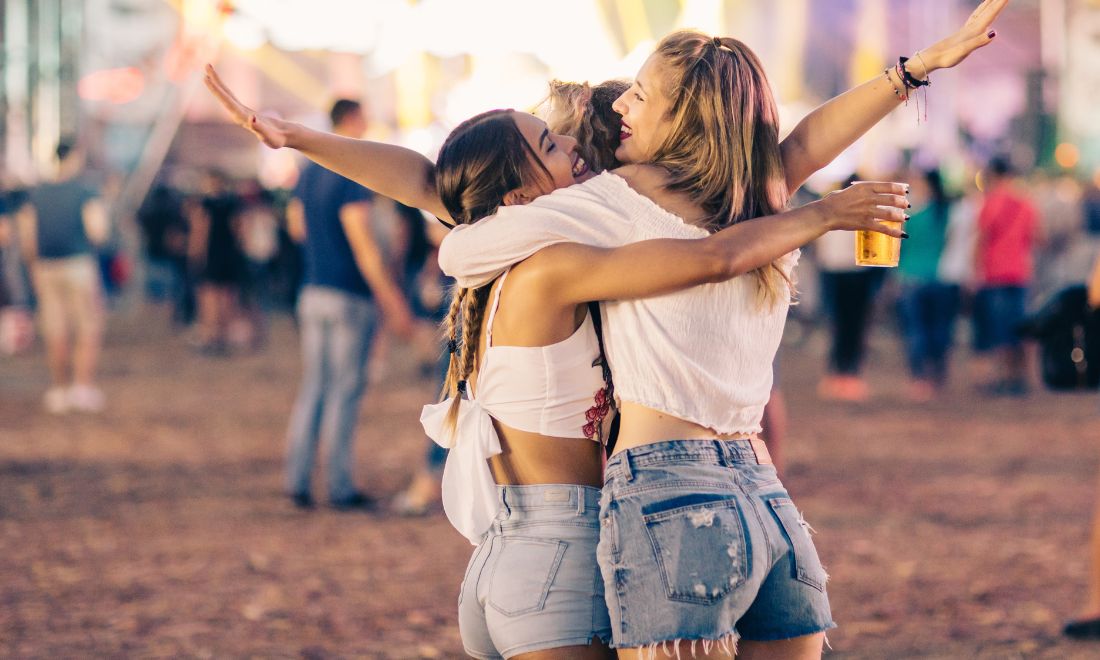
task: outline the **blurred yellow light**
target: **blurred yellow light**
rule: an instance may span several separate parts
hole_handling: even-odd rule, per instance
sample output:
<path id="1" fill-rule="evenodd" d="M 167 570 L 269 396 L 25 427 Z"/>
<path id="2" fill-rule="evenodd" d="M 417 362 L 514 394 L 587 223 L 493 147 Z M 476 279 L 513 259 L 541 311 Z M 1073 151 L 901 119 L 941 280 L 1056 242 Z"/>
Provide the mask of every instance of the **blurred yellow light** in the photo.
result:
<path id="1" fill-rule="evenodd" d="M 979 170 L 976 174 L 974 183 L 978 191 L 984 193 L 985 191 L 984 170 Z"/>
<path id="2" fill-rule="evenodd" d="M 1078 148 L 1074 145 L 1070 143 L 1062 143 L 1057 146 L 1055 150 L 1054 157 L 1058 165 L 1065 169 L 1070 169 L 1076 166 L 1080 159 L 1080 153 Z"/>

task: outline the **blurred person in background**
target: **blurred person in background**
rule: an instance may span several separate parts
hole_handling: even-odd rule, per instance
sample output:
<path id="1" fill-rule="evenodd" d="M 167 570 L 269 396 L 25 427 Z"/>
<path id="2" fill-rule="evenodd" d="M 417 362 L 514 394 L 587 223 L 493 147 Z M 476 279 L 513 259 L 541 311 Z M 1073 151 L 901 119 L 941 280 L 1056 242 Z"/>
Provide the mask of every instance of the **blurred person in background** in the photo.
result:
<path id="1" fill-rule="evenodd" d="M 412 318 L 409 306 L 393 277 L 371 230 L 371 191 L 312 162 L 303 170 L 287 213 L 291 235 L 303 245 L 305 276 L 297 307 L 302 351 L 303 377 L 288 426 L 287 492 L 297 507 L 312 507 L 311 476 L 318 443 L 323 443 L 328 453 L 326 475 L 329 504 L 340 509 L 372 507 L 373 500 L 355 487 L 353 476 L 353 439 L 361 400 L 366 384 L 366 372 L 373 339 L 383 317 L 393 333 L 405 338 L 412 331 Z M 358 139 L 366 130 L 366 120 L 359 102 L 343 98 L 333 104 L 330 114 L 334 134 Z"/>
<path id="2" fill-rule="evenodd" d="M 830 232 L 813 243 L 820 275 L 822 305 L 828 318 L 831 341 L 827 372 L 818 385 L 818 396 L 827 400 L 859 402 L 866 401 L 870 395 L 866 381 L 860 376 L 866 349 L 866 339 L 875 299 L 885 278 L 886 269 L 858 266 L 855 262 L 855 245 L 853 235 L 842 232 Z M 846 186 L 860 179 L 859 175 L 853 175 L 845 182 Z"/>
<path id="3" fill-rule="evenodd" d="M 40 329 L 45 342 L 51 385 L 43 397 L 44 408 L 54 415 L 69 411 L 98 412 L 105 406 L 105 396 L 95 382 L 103 337 L 105 317 L 102 280 L 94 248 L 107 240 L 110 232 L 107 212 L 98 192 L 83 180 L 84 155 L 72 140 L 63 140 L 57 145 L 58 175 L 54 181 L 36 186 L 30 190 L 26 201 L 16 213 L 23 258 L 30 271 L 37 301 Z"/>
<path id="4" fill-rule="evenodd" d="M 182 202 L 177 193 L 165 185 L 158 185 L 152 191 L 137 212 L 137 220 L 142 233 L 146 275 L 146 297 L 155 303 L 169 303 L 171 307 L 171 320 L 178 325 L 187 325 L 192 319 L 193 309 L 189 310 L 187 303 L 187 256 L 188 224 L 183 212 Z"/>
<path id="5" fill-rule="evenodd" d="M 240 287 L 244 272 L 244 257 L 239 245 L 238 216 L 241 210 L 241 200 L 230 188 L 227 176 L 218 170 L 208 170 L 203 177 L 200 200 L 188 204 L 188 217 L 190 226 L 188 256 L 190 269 L 195 275 L 197 286 L 198 331 L 196 345 L 202 353 L 211 356 L 222 356 L 229 352 L 229 328 L 238 313 Z"/>
<path id="6" fill-rule="evenodd" d="M 31 296 L 19 243 L 14 216 L 14 211 L 25 201 L 25 190 L 9 190 L 0 174 L 0 355 L 13 355 L 28 349 L 33 345 L 34 337 L 33 317 L 30 311 Z"/>
<path id="7" fill-rule="evenodd" d="M 945 189 L 939 169 L 930 169 L 906 178 L 912 182 L 910 198 L 913 207 L 907 229 L 910 237 L 902 251 L 896 273 L 899 286 L 897 309 L 911 376 L 908 395 L 915 402 L 926 402 L 934 398 L 946 383 L 948 353 L 951 347 L 959 302 L 959 289 L 957 285 L 942 280 L 939 273 L 940 261 L 946 245 L 947 230 L 952 202 Z"/>
<path id="8" fill-rule="evenodd" d="M 977 224 L 976 275 L 979 288 L 975 297 L 973 314 L 975 348 L 978 353 L 993 358 L 986 370 L 992 374 L 981 388 L 991 394 L 1017 396 L 1028 392 L 1025 349 L 1016 329 L 1025 316 L 1027 290 L 1034 278 L 1033 255 L 1039 236 L 1038 215 L 1031 201 L 1015 182 L 1011 164 L 1007 158 L 998 157 L 991 160 L 985 171 L 985 193 Z"/>
<path id="9" fill-rule="evenodd" d="M 1065 624 L 1063 632 L 1068 638 L 1100 640 L 1100 485 L 1097 486 L 1097 502 L 1094 509 L 1088 559 L 1088 581 L 1085 603 L 1079 611 L 1078 616 Z M 1100 309 L 1100 254 L 1098 254 L 1087 284 L 1088 303 L 1094 314 Z"/>
<path id="10" fill-rule="evenodd" d="M 1073 177 L 1066 174 L 1050 174 L 1037 169 L 1027 184 L 1038 214 L 1039 234 L 1042 238 L 1035 251 L 1035 275 L 1033 285 L 1029 290 L 1028 307 L 1032 308 L 1068 285 L 1085 283 L 1091 271 L 1093 257 L 1095 253 L 1084 239 L 1083 206 L 1081 196 L 1081 187 Z"/>
<path id="11" fill-rule="evenodd" d="M 243 208 L 238 218 L 238 231 L 244 262 L 240 302 L 247 324 L 240 325 L 242 338 L 238 343 L 245 344 L 252 350 L 258 350 L 267 343 L 267 314 L 271 303 L 269 288 L 274 262 L 279 249 L 279 224 L 274 207 L 271 193 L 262 187 L 255 179 L 242 182 L 240 192 Z"/>
<path id="12" fill-rule="evenodd" d="M 422 375 L 431 377 L 435 384 L 434 392 L 442 391 L 450 360 L 450 354 L 438 330 L 448 311 L 448 296 L 444 294 L 450 282 L 440 271 L 436 257 L 437 247 L 448 231 L 436 222 L 428 223 L 420 210 L 398 203 L 398 210 L 401 215 L 406 233 L 407 245 L 404 261 L 403 288 L 416 318 L 430 325 L 418 331 L 416 339 Z M 407 487 L 396 495 L 390 507 L 398 515 L 415 516 L 427 514 L 441 498 L 441 479 L 448 451 L 425 435 L 426 448 L 423 458 Z"/>

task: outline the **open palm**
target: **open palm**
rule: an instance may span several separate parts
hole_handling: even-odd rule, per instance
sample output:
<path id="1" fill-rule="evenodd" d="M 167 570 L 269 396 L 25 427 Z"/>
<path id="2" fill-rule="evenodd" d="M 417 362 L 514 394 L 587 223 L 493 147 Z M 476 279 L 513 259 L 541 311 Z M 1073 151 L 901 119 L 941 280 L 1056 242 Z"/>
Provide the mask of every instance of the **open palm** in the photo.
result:
<path id="1" fill-rule="evenodd" d="M 270 116 L 260 117 L 254 110 L 240 102 L 224 83 L 212 66 L 208 64 L 206 68 L 204 80 L 206 86 L 226 110 L 235 123 L 252 133 L 265 145 L 272 148 L 281 148 L 287 146 L 290 123 Z"/>
<path id="2" fill-rule="evenodd" d="M 1008 0 L 984 0 L 972 13 L 962 27 L 955 33 L 921 52 L 931 68 L 950 68 L 961 62 L 974 51 L 990 43 L 996 34 L 991 29 L 991 25 L 1008 3 Z"/>

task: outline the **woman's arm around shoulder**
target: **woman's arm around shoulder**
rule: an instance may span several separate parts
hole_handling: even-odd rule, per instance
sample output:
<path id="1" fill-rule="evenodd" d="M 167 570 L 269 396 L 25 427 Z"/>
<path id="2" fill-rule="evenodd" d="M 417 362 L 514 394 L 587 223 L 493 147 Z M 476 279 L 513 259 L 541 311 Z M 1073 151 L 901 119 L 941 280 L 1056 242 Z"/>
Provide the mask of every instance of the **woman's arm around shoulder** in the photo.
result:
<path id="1" fill-rule="evenodd" d="M 702 284 L 725 281 L 767 265 L 832 230 L 871 230 L 897 237 L 908 236 L 901 228 L 882 221 L 902 223 L 908 218 L 904 211 L 909 205 L 906 184 L 887 182 L 859 182 L 795 210 L 739 223 L 702 239 L 659 239 L 643 241 L 612 249 L 563 242 L 540 250 L 523 263 L 524 288 L 548 304 L 573 304 L 595 300 L 632 299 L 666 294 Z"/>

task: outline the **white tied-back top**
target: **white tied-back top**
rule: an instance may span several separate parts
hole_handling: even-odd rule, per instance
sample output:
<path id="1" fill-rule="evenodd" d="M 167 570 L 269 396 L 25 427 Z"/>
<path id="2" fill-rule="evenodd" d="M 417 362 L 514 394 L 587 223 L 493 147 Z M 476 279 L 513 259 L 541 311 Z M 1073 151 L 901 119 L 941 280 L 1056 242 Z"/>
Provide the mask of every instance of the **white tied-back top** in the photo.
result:
<path id="1" fill-rule="evenodd" d="M 618 397 L 726 434 L 759 432 L 763 409 L 769 398 L 772 381 L 772 363 L 779 344 L 789 304 L 785 298 L 770 306 L 761 303 L 755 277 L 746 275 L 721 283 L 698 286 L 681 292 L 637 300 L 604 302 L 602 306 L 605 320 L 604 343 Z M 624 178 L 607 171 L 585 182 L 552 192 L 526 205 L 503 207 L 492 217 L 453 229 L 443 242 L 438 256 L 442 270 L 464 286 L 478 286 L 541 249 L 557 243 L 577 243 L 612 248 L 643 240 L 659 238 L 695 239 L 708 236 L 707 230 L 686 223 L 631 188 Z M 797 250 L 781 260 L 781 266 L 789 276 L 798 258 Z"/>
<path id="2" fill-rule="evenodd" d="M 421 422 L 427 435 L 438 444 L 450 450 L 444 470 L 442 488 L 444 509 L 452 525 L 474 544 L 478 544 L 496 516 L 498 506 L 497 489 L 486 461 L 501 452 L 500 441 L 492 422 L 494 418 L 510 428 L 554 437 L 583 438 L 587 412 L 594 404 L 596 392 L 604 387 L 602 371 L 598 364 L 599 346 L 591 316 L 567 339 L 548 346 L 538 347 L 493 346 L 492 337 L 493 325 L 507 271 L 494 295 L 486 322 L 486 347 L 476 379 L 476 394 L 468 387 L 468 397 L 460 401 L 456 432 L 452 434 L 444 422 L 454 398 L 422 408 Z"/>

